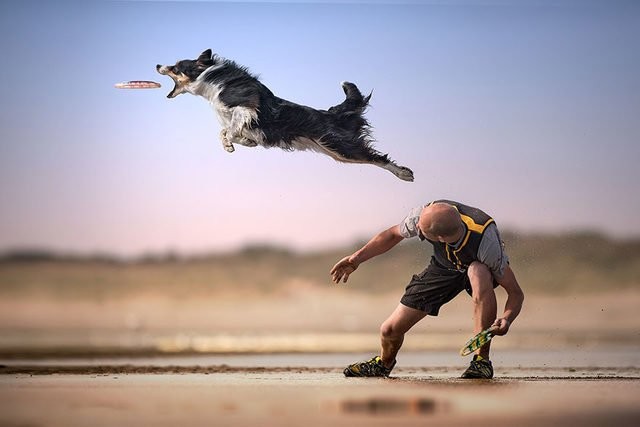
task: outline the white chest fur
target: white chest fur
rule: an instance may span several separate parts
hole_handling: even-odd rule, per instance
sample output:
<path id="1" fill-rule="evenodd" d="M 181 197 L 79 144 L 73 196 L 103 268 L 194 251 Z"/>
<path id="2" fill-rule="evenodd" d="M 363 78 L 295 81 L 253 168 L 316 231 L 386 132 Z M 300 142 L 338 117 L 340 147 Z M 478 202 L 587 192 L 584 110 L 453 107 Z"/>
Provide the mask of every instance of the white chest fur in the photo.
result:
<path id="1" fill-rule="evenodd" d="M 224 103 L 222 103 L 219 97 L 222 90 L 221 86 L 216 84 L 206 83 L 198 80 L 192 84 L 193 94 L 201 96 L 208 100 L 215 112 L 222 127 L 227 128 L 231 122 L 232 114 L 232 109 L 226 107 Z"/>

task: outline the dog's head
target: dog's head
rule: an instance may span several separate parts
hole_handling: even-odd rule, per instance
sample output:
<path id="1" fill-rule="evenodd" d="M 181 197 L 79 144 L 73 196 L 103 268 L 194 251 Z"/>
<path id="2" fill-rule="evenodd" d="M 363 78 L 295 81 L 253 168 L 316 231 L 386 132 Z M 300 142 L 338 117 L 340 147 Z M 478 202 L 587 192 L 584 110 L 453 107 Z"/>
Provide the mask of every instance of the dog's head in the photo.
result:
<path id="1" fill-rule="evenodd" d="M 189 91 L 189 85 L 195 81 L 201 73 L 214 64 L 215 62 L 211 49 L 207 49 L 195 60 L 183 60 L 179 61 L 174 65 L 162 65 L 158 64 L 156 68 L 159 73 L 171 77 L 174 82 L 174 88 L 166 97 L 173 98 L 180 94 Z"/>

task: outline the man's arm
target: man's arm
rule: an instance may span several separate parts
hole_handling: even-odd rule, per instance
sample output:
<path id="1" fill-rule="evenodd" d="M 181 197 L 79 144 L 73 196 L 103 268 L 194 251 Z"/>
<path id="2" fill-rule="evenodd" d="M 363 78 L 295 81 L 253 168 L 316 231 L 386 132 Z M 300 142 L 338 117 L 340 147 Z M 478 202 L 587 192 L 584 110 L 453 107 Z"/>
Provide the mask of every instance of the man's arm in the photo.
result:
<path id="1" fill-rule="evenodd" d="M 495 335 L 505 335 L 508 331 L 510 326 L 519 314 L 523 304 L 524 298 L 524 294 L 516 279 L 515 275 L 509 265 L 504 268 L 504 273 L 502 277 L 498 282 L 507 292 L 507 298 L 503 315 L 495 321 L 493 325 L 497 328 L 494 332 Z"/>
<path id="2" fill-rule="evenodd" d="M 360 249 L 351 255 L 346 257 L 341 260 L 331 269 L 330 273 L 334 283 L 339 283 L 341 279 L 346 283 L 350 274 L 357 269 L 359 265 L 369 259 L 388 251 L 405 238 L 400 233 L 400 229 L 399 225 L 395 225 L 381 232 L 375 236 L 365 245 Z"/>

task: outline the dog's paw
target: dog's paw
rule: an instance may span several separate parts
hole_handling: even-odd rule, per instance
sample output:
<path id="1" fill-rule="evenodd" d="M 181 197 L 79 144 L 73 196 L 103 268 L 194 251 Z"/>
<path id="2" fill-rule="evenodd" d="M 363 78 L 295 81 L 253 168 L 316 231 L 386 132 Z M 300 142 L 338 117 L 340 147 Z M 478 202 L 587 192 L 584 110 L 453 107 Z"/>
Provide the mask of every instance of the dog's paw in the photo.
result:
<path id="1" fill-rule="evenodd" d="M 227 129 L 222 129 L 220 132 L 220 139 L 222 143 L 224 150 L 230 153 L 235 151 L 235 149 L 233 145 L 229 140 L 227 136 Z"/>
<path id="2" fill-rule="evenodd" d="M 394 174 L 399 178 L 404 181 L 413 182 L 414 180 L 414 176 L 412 170 L 408 168 L 403 166 L 399 166 L 397 171 Z"/>

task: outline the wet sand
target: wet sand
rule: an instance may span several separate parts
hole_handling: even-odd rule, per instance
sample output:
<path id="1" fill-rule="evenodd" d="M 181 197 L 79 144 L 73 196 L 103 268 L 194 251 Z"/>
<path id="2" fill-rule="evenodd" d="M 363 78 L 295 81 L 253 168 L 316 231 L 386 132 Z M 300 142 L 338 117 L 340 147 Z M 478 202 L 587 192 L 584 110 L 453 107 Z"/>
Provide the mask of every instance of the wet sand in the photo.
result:
<path id="1" fill-rule="evenodd" d="M 563 298 L 529 297 L 526 310 L 509 336 L 492 341 L 492 354 L 496 378 L 490 381 L 468 381 L 457 378 L 470 360 L 456 354 L 469 335 L 469 301 L 461 298 L 447 307 L 446 317 L 422 321 L 407 337 L 392 379 L 346 379 L 341 372 L 346 364 L 371 357 L 378 349 L 377 327 L 395 305 L 396 298 L 370 297 L 346 301 L 326 293 L 308 293 L 245 303 L 245 311 L 239 312 L 235 300 L 184 304 L 178 312 L 174 304 L 146 299 L 102 304 L 0 301 L 0 426 L 199 425 L 232 426 L 439 426 L 599 426 L 634 427 L 640 425 L 640 319 L 637 315 L 640 294 L 584 296 Z"/>
<path id="2" fill-rule="evenodd" d="M 537 365 L 521 366 L 521 353 L 504 354 L 500 366 L 496 365 L 496 379 L 488 381 L 470 381 L 457 378 L 467 360 L 449 355 L 450 366 L 435 366 L 446 355 L 406 354 L 404 366 L 395 369 L 391 379 L 346 379 L 341 372 L 342 363 L 362 355 L 273 355 L 218 358 L 228 363 L 206 364 L 214 359 L 201 358 L 124 360 L 78 360 L 56 365 L 54 361 L 12 362 L 0 368 L 0 426 L 148 425 L 311 426 L 407 425 L 484 426 L 508 425 L 513 426 L 553 425 L 574 426 L 638 426 L 640 421 L 640 371 L 634 349 L 625 349 L 604 363 L 594 364 L 602 355 L 597 353 L 590 359 L 566 352 L 540 359 Z M 424 361 L 424 367 L 410 367 L 415 361 Z M 296 366 L 285 366 L 286 361 L 297 361 Z"/>
<path id="3" fill-rule="evenodd" d="M 19 374 L 0 376 L 0 424 L 4 426 L 19 425 L 39 426 L 110 425 L 304 425 L 311 426 L 344 425 L 421 425 L 428 423 L 435 425 L 537 425 L 594 426 L 598 425 L 637 426 L 640 419 L 638 403 L 640 384 L 638 377 L 579 378 L 541 375 L 534 371 L 519 372 L 517 376 L 504 377 L 490 381 L 471 382 L 453 378 L 453 372 L 415 372 L 400 370 L 393 379 L 347 379 L 334 370 L 269 369 L 226 372 L 151 374 L 111 373 L 78 375 L 64 374 L 34 376 Z"/>

